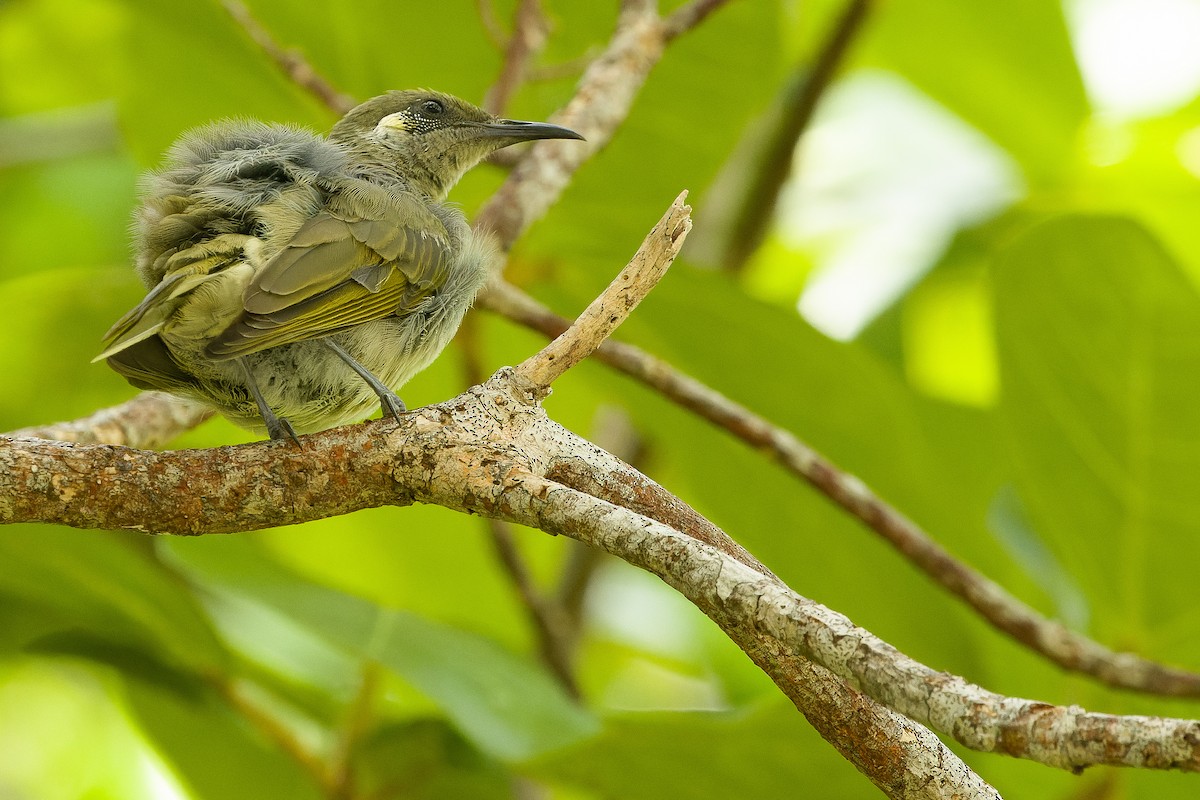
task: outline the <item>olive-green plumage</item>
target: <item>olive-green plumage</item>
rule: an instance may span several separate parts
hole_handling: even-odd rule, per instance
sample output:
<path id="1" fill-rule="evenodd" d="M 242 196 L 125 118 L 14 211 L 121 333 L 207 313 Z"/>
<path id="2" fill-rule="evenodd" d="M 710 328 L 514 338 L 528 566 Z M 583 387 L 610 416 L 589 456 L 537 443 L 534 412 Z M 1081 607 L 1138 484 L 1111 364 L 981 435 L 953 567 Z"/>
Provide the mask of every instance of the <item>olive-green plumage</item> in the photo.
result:
<path id="1" fill-rule="evenodd" d="M 281 438 L 363 419 L 382 402 L 392 415 L 405 409 L 395 392 L 414 374 L 427 366 L 448 343 L 485 278 L 493 254 L 487 238 L 472 231 L 462 213 L 442 201 L 463 173 L 496 149 L 531 139 L 583 137 L 558 126 L 498 119 L 457 98 L 431 91 L 394 91 L 365 102 L 348 113 L 325 138 L 288 126 L 225 121 L 187 133 L 171 149 L 166 167 L 146 177 L 135 222 L 137 269 L 149 292 L 143 301 L 119 320 L 107 334 L 102 358 L 137 387 L 189 396 L 211 404 L 237 424 Z"/>

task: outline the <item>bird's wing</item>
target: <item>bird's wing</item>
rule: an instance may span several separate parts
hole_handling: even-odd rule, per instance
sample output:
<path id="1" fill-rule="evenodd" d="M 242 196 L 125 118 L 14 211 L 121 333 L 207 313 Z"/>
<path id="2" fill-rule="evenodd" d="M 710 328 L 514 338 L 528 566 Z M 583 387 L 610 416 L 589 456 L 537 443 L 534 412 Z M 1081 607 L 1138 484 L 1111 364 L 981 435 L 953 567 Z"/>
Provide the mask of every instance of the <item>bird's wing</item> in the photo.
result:
<path id="1" fill-rule="evenodd" d="M 230 265 L 244 260 L 251 237 L 237 234 L 223 234 L 162 257 L 164 276 L 139 304 L 122 316 L 103 337 L 104 351 L 93 359 L 93 363 L 110 357 L 160 332 L 190 292 Z"/>
<path id="2" fill-rule="evenodd" d="M 193 394 L 204 391 L 199 381 L 181 366 L 159 337 L 151 336 L 131 343 L 107 357 L 107 362 L 112 369 L 126 378 L 131 384 L 140 389 L 165 391 L 177 394 Z"/>
<path id="3" fill-rule="evenodd" d="M 451 261 L 451 238 L 442 222 L 415 197 L 392 197 L 386 202 L 368 202 L 351 196 L 334 203 L 305 221 L 285 247 L 264 266 L 247 287 L 242 315 L 208 344 L 206 352 L 216 359 L 231 358 L 293 342 L 318 338 L 361 323 L 411 312 L 446 283 Z"/>

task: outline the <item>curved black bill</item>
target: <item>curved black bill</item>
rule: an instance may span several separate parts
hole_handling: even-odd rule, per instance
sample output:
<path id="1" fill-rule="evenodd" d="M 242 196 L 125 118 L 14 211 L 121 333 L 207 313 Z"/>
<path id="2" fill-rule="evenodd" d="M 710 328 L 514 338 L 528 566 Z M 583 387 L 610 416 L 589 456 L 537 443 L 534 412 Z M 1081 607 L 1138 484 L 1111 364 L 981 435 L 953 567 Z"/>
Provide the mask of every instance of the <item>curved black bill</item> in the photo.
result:
<path id="1" fill-rule="evenodd" d="M 544 139 L 569 139 L 584 140 L 583 136 L 576 132 L 567 128 L 553 124 L 504 119 L 485 124 L 481 126 L 483 137 L 512 138 L 521 141 Z"/>

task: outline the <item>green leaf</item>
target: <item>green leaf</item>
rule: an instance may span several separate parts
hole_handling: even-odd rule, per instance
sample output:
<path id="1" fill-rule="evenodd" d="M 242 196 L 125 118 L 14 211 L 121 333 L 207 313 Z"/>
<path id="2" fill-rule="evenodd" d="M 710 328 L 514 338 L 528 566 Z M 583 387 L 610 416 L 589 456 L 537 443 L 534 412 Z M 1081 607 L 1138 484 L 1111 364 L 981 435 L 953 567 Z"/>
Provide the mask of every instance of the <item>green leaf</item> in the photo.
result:
<path id="1" fill-rule="evenodd" d="M 188 590 L 137 547 L 145 541 L 130 534 L 67 530 L 35 525 L 6 526 L 0 540 L 0 591 L 55 613 L 66 630 L 85 630 L 93 640 L 101 640 L 116 648 L 145 650 L 174 668 L 198 673 L 221 668 L 227 655 Z"/>
<path id="2" fill-rule="evenodd" d="M 993 276 L 1004 407 L 1016 463 L 1015 483 L 1033 521 L 1066 569 L 1078 579 L 1091 603 L 1105 639 L 1138 640 L 1144 632 L 1169 628 L 1194 602 L 1195 565 L 1200 559 L 1200 496 L 1193 490 L 1200 460 L 1200 298 L 1159 244 L 1134 222 L 1119 218 L 1065 217 L 1033 229 L 1002 256 Z"/>
<path id="3" fill-rule="evenodd" d="M 358 746 L 354 764 L 360 792 L 363 796 L 375 796 L 387 787 L 404 786 L 404 800 L 458 800 L 465 797 L 474 800 L 508 800 L 513 797 L 513 776 L 504 766 L 485 757 L 443 720 L 427 718 L 383 726 Z"/>
<path id="4" fill-rule="evenodd" d="M 245 536 L 202 543 L 180 540 L 164 543 L 175 560 L 207 588 L 248 597 L 296 620 L 332 644 L 362 659 L 375 660 L 396 673 L 440 706 L 455 725 L 482 751 L 507 760 L 523 760 L 551 748 L 564 746 L 594 733 L 599 725 L 591 715 L 572 702 L 546 672 L 517 657 L 487 639 L 401 611 L 390 610 L 300 579 L 264 556 Z"/>
<path id="5" fill-rule="evenodd" d="M 241 117 L 306 124 L 327 129 L 333 114 L 282 73 L 216 1 L 161 3 L 148 0 L 134 0 L 130 3 L 123 52 L 127 77 L 120 87 L 122 91 L 118 108 L 124 132 L 133 152 L 146 164 L 158 164 L 162 153 L 184 130 L 222 118 Z"/>
<path id="6" fill-rule="evenodd" d="M 746 713 L 686 712 L 652 712 L 614 716 L 606 720 L 604 736 L 569 749 L 549 754 L 530 765 L 531 772 L 539 778 L 580 786 L 603 797 L 638 798 L 686 797 L 690 800 L 819 796 L 824 798 L 859 797 L 867 786 L 865 779 L 821 740 L 795 708 L 782 700 Z"/>
<path id="7" fill-rule="evenodd" d="M 135 680 L 126 683 L 126 694 L 130 711 L 142 730 L 161 755 L 170 762 L 176 776 L 196 800 L 260 800 L 264 798 L 287 798 L 291 800 L 316 800 L 324 795 L 318 791 L 311 776 L 233 710 L 211 690 L 190 701 L 175 693 Z"/>
<path id="8" fill-rule="evenodd" d="M 917 2 L 883 4 L 869 26 L 862 50 L 866 62 L 893 69 L 982 131 L 1021 162 L 1033 183 L 1057 183 L 1075 163 L 1075 149 L 1079 127 L 1089 110 L 1060 3 L 1047 0 L 924 0 Z"/>

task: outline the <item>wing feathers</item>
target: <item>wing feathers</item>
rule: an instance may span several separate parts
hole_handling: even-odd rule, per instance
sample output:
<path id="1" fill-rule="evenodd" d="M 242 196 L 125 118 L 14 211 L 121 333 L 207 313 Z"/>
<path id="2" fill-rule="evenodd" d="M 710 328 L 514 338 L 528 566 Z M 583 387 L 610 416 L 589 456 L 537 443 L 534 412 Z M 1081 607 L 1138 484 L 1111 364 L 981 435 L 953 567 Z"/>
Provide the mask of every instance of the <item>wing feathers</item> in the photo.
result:
<path id="1" fill-rule="evenodd" d="M 451 256 L 450 238 L 441 222 L 413 198 L 403 203 L 370 204 L 371 214 L 365 213 L 365 206 L 322 211 L 303 224 L 285 248 L 262 268 L 246 290 L 243 315 L 208 345 L 205 351 L 214 358 L 229 358 L 297 341 L 321 337 L 364 322 L 411 312 L 445 283 Z"/>

